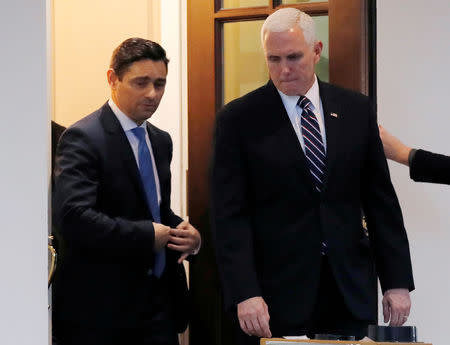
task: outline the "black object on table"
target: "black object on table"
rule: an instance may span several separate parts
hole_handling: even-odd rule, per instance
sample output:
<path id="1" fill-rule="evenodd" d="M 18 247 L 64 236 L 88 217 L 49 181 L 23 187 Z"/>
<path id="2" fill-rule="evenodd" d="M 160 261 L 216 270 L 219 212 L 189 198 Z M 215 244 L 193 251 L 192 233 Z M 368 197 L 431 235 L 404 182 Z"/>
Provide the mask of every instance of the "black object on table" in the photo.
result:
<path id="1" fill-rule="evenodd" d="M 379 342 L 417 342 L 417 331 L 415 326 L 400 326 L 396 327 L 392 326 L 388 326 L 368 325 L 368 337 L 373 340 Z"/>
<path id="2" fill-rule="evenodd" d="M 344 341 L 351 340 L 349 341 L 356 340 L 355 336 L 345 335 L 327 334 L 315 334 L 314 336 L 314 340 L 329 340 Z"/>

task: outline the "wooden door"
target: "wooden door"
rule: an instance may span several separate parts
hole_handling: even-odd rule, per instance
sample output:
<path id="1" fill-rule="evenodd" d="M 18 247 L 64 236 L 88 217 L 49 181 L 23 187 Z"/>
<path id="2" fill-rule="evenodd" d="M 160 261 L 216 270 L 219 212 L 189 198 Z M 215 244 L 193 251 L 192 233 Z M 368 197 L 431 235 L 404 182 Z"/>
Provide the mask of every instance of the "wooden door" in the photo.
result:
<path id="1" fill-rule="evenodd" d="M 371 2 L 367 0 L 332 0 L 328 1 L 306 0 L 187 0 L 188 84 L 188 140 L 189 144 L 188 197 L 188 212 L 190 220 L 202 233 L 203 241 L 202 249 L 190 266 L 190 284 L 194 302 L 194 311 L 190 329 L 190 344 L 226 345 L 233 344 L 233 332 L 227 316 L 223 309 L 218 275 L 211 238 L 209 220 L 209 165 L 212 149 L 212 135 L 216 111 L 229 99 L 245 91 L 247 86 L 255 83 L 242 84 L 233 91 L 228 91 L 229 82 L 223 70 L 232 68 L 223 60 L 227 53 L 223 46 L 227 44 L 226 30 L 234 23 L 242 23 L 242 31 L 246 32 L 246 25 L 257 26 L 270 14 L 281 7 L 294 7 L 306 12 L 314 17 L 327 17 L 329 53 L 329 61 L 326 67 L 326 79 L 335 84 L 367 94 L 371 93 L 371 73 L 369 57 L 369 41 L 371 30 L 369 18 Z M 245 63 L 246 59 L 260 59 L 254 54 L 241 55 L 241 50 L 235 49 L 239 55 L 239 61 Z M 259 34 L 255 33 L 254 41 L 260 42 Z"/>

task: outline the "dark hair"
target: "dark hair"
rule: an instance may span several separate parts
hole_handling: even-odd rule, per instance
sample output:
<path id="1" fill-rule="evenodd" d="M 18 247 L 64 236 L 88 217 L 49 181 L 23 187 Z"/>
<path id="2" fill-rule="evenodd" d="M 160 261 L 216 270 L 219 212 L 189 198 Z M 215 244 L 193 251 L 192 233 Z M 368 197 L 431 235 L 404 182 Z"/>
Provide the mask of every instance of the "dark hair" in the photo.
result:
<path id="1" fill-rule="evenodd" d="M 157 43 L 150 40 L 139 38 L 129 38 L 120 44 L 113 52 L 111 59 L 110 66 L 121 81 L 124 74 L 132 63 L 145 59 L 149 59 L 155 61 L 163 61 L 167 68 L 169 60 L 166 56 L 165 50 Z"/>

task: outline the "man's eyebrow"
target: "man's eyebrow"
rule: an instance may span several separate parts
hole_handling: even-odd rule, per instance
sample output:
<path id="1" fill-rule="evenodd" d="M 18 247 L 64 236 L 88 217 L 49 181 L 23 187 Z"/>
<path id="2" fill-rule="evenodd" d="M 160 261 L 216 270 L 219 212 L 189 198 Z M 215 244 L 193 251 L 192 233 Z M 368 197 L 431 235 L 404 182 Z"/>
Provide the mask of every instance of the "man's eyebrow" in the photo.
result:
<path id="1" fill-rule="evenodd" d="M 152 78 L 148 76 L 138 76 L 131 79 L 133 81 L 147 81 L 152 80 Z M 164 83 L 167 79 L 163 77 L 154 79 L 156 81 L 164 81 Z"/>
<path id="2" fill-rule="evenodd" d="M 133 82 L 134 80 L 138 81 L 141 81 L 150 80 L 151 78 L 147 76 L 139 76 L 132 78 Z"/>

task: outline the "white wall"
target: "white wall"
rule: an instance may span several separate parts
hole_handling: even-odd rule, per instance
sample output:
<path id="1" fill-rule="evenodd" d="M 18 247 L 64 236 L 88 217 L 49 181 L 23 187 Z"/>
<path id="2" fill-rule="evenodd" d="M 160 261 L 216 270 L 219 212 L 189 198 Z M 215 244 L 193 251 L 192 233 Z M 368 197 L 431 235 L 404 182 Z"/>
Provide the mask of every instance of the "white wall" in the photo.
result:
<path id="1" fill-rule="evenodd" d="M 0 30 L 2 78 L 0 85 L 0 102 L 1 106 L 0 147 L 1 172 L 0 187 L 0 328 L 0 344 L 11 345 L 42 345 L 48 343 L 47 298 L 47 254 L 49 155 L 50 146 L 49 133 L 50 124 L 49 111 L 49 71 L 47 51 L 49 41 L 47 37 L 48 11 L 48 0 L 15 0 L 0 2 Z"/>
<path id="2" fill-rule="evenodd" d="M 448 64 L 450 60 L 450 2 L 446 0 L 423 1 L 419 0 L 377 0 L 377 63 L 379 123 L 409 145 L 450 155 L 450 141 L 449 137 L 450 117 L 447 108 L 449 93 L 450 68 Z M 402 207 L 411 246 L 416 289 L 412 294 L 412 311 L 408 324 L 418 326 L 419 340 L 431 342 L 435 345 L 448 345 L 448 324 L 450 320 L 450 270 L 449 266 L 450 228 L 450 186 L 416 183 L 409 179 L 409 169 L 396 163 L 390 162 L 391 173 Z"/>

